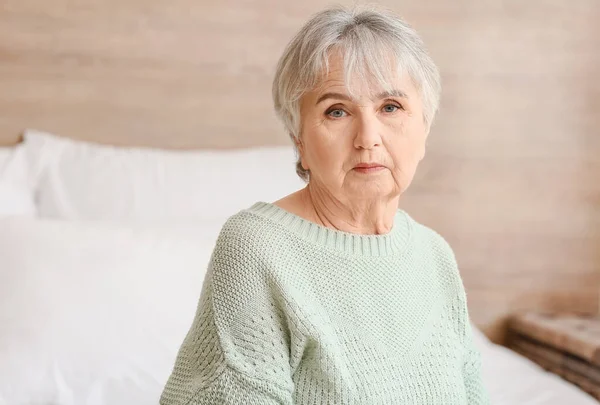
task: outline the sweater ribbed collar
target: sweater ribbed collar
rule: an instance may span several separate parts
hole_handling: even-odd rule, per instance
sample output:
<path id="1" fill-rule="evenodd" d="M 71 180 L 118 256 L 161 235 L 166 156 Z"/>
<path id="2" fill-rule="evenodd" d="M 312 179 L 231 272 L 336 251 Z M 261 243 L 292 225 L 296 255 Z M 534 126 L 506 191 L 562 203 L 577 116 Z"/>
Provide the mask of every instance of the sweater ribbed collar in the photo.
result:
<path id="1" fill-rule="evenodd" d="M 258 202 L 250 207 L 247 211 L 268 219 L 281 225 L 294 234 L 311 243 L 340 251 L 350 255 L 367 256 L 385 256 L 400 252 L 406 245 L 411 235 L 411 219 L 403 210 L 398 210 L 394 218 L 394 225 L 389 233 L 381 235 L 364 235 L 351 233 L 328 228 L 305 219 L 289 212 L 271 203 Z"/>

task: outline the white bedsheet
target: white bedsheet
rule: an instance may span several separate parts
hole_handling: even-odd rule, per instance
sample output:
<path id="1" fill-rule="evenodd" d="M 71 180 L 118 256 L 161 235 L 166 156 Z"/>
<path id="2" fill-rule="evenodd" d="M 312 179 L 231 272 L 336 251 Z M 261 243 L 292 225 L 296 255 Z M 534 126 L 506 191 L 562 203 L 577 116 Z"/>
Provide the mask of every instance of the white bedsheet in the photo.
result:
<path id="1" fill-rule="evenodd" d="M 537 365 L 526 358 L 502 346 L 491 343 L 479 332 L 475 340 L 482 354 L 484 383 L 488 389 L 493 405 L 597 405 L 599 402 L 575 386 L 562 379 L 554 374 L 547 372 Z"/>

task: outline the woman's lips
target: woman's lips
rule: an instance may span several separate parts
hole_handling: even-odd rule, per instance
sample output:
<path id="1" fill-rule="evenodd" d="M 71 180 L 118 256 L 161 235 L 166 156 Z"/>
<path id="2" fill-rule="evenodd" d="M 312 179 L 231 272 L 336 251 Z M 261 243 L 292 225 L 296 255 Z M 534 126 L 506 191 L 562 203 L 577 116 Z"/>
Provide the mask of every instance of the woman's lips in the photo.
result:
<path id="1" fill-rule="evenodd" d="M 377 164 L 359 164 L 353 168 L 354 171 L 360 173 L 366 174 L 375 173 L 385 169 L 385 167 L 381 165 Z"/>

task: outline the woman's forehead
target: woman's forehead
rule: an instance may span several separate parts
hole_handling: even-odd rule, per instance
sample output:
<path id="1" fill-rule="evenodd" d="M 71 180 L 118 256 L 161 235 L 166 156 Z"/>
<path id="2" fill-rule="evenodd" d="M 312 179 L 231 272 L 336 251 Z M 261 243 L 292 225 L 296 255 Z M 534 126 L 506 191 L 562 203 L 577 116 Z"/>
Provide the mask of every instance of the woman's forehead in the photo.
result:
<path id="1" fill-rule="evenodd" d="M 346 77 L 345 72 L 340 69 L 336 70 L 331 70 L 326 76 L 322 78 L 311 92 L 314 97 L 320 98 L 329 93 L 336 93 L 345 95 L 352 99 L 366 98 L 375 99 L 379 99 L 389 97 L 411 98 L 416 93 L 416 89 L 410 77 L 406 73 L 392 72 L 382 80 L 374 75 L 365 75 L 364 77 L 356 74 Z"/>

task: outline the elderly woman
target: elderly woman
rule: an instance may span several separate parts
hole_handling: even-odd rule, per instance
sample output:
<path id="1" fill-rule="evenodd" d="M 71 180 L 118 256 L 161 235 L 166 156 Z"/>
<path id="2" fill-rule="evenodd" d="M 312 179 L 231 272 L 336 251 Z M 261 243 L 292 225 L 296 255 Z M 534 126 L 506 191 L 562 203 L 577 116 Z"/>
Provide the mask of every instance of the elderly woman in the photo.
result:
<path id="1" fill-rule="evenodd" d="M 273 85 L 274 105 L 298 151 L 297 174 L 307 181 L 306 187 L 273 203 L 259 202 L 230 218 L 222 229 L 210 262 L 195 319 L 178 354 L 174 369 L 161 398 L 161 405 L 207 404 L 307 404 L 386 404 L 488 404 L 487 393 L 482 385 L 479 354 L 473 345 L 465 293 L 451 247 L 437 234 L 398 209 L 399 198 L 408 187 L 425 152 L 426 140 L 438 105 L 440 89 L 439 74 L 415 31 L 394 15 L 370 9 L 333 9 L 318 13 L 295 36 L 280 59 Z"/>

